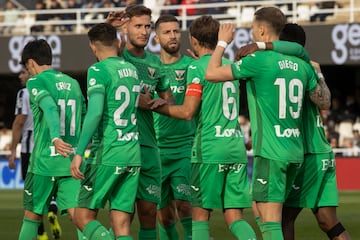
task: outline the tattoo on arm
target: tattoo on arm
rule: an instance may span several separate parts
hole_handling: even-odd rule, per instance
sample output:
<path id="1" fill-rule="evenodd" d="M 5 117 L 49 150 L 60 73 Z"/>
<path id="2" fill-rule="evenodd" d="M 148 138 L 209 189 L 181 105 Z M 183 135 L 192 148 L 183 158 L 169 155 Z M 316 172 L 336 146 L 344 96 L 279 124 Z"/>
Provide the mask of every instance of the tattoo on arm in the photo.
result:
<path id="1" fill-rule="evenodd" d="M 331 102 L 331 94 L 329 89 L 326 83 L 324 78 L 319 78 L 318 83 L 315 89 L 311 92 L 310 93 L 310 99 L 318 106 L 320 110 L 327 110 L 330 108 Z"/>

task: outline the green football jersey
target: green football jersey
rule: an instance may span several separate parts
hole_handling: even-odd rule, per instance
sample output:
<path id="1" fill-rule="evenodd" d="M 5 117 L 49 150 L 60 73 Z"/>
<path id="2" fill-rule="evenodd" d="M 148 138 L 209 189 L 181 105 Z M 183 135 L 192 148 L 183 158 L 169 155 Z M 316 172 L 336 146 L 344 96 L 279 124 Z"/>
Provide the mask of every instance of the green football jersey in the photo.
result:
<path id="1" fill-rule="evenodd" d="M 92 154 L 90 155 L 89 162 L 111 166 L 140 166 L 140 146 L 138 140 L 138 134 L 136 114 L 138 101 L 140 90 L 140 82 L 136 68 L 130 63 L 126 62 L 123 58 L 117 57 L 109 57 L 89 67 L 87 76 L 88 80 L 88 88 L 87 92 L 88 96 L 95 93 L 100 93 L 104 94 L 104 103 L 103 114 L 96 132 L 93 138 L 93 145 L 91 149 Z"/>
<path id="2" fill-rule="evenodd" d="M 195 125 L 194 120 L 189 121 L 177 119 L 165 116 L 160 114 L 154 113 L 154 122 L 158 143 L 158 147 L 169 152 L 178 153 L 182 152 L 184 148 L 189 148 L 192 146 L 194 135 L 195 129 Z M 193 59 L 187 56 L 182 56 L 179 60 L 171 64 L 163 64 L 162 71 L 164 74 L 167 82 L 169 82 L 172 93 L 176 100 L 176 105 L 180 105 L 183 103 L 185 95 L 187 82 L 186 80 L 187 68 L 193 60 Z"/>
<path id="3" fill-rule="evenodd" d="M 47 96 L 52 97 L 58 108 L 60 123 L 60 133 L 62 140 L 70 144 L 74 147 L 76 146 L 80 133 L 83 115 L 86 110 L 85 100 L 79 85 L 77 81 L 66 74 L 50 69 L 42 72 L 30 78 L 27 83 L 27 88 L 30 94 L 30 101 L 34 119 L 34 149 L 31 155 L 29 168 L 28 171 L 37 174 L 45 176 L 70 176 L 70 170 L 71 158 L 66 158 L 60 155 L 55 151 L 49 131 L 49 127 L 45 121 L 43 111 L 39 106 L 40 101 Z"/>
<path id="4" fill-rule="evenodd" d="M 304 141 L 304 146 L 305 154 L 310 153 L 327 153 L 333 151 L 329 143 L 326 138 L 323 124 L 320 113 L 317 106 L 311 101 L 308 95 L 305 95 L 304 104 L 303 117 L 304 137 L 303 135 Z"/>
<path id="5" fill-rule="evenodd" d="M 303 129 L 302 126 L 302 111 L 305 92 L 312 90 L 316 87 L 317 82 L 317 78 L 313 69 L 309 64 L 298 58 L 277 53 L 273 51 L 266 51 L 262 52 L 257 52 L 242 59 L 232 65 L 232 71 L 235 79 L 249 78 L 247 82 L 247 89 L 253 144 L 254 155 L 274 160 L 284 161 L 299 162 L 303 161 L 304 150 L 302 140 Z"/>
<path id="6" fill-rule="evenodd" d="M 187 80 L 188 84 L 200 84 L 202 87 L 202 98 L 201 104 L 195 116 L 196 122 L 196 129 L 193 149 L 192 152 L 192 163 L 198 163 L 216 164 L 223 163 L 246 163 L 247 161 L 244 140 L 238 120 L 239 110 L 239 81 L 231 81 L 216 83 L 207 82 L 204 78 L 206 69 L 211 55 L 204 55 L 199 59 L 194 61 L 188 68 Z M 224 58 L 223 61 L 224 64 L 230 64 L 231 62 Z"/>
<path id="7" fill-rule="evenodd" d="M 153 54 L 145 50 L 145 54 L 142 58 L 134 56 L 125 48 L 123 52 L 123 56 L 125 60 L 133 64 L 137 68 L 139 79 L 142 83 L 142 85 L 146 87 L 150 95 L 154 98 L 155 91 L 162 92 L 169 90 L 169 83 L 165 81 L 165 79 L 161 72 L 161 68 L 162 64 L 159 58 Z M 140 109 L 137 112 L 140 145 L 144 146 L 153 147 L 157 146 L 155 134 L 154 125 L 153 115 L 152 111 Z M 142 91 L 143 93 L 143 86 Z"/>

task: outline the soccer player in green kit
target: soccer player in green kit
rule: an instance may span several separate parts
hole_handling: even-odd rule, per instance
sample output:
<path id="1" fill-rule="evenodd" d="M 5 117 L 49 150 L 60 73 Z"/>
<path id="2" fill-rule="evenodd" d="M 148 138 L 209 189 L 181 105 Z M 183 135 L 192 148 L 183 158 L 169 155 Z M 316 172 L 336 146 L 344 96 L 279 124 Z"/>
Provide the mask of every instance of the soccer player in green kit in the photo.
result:
<path id="1" fill-rule="evenodd" d="M 252 191 L 253 197 L 260 214 L 261 220 L 260 228 L 264 240 L 279 240 L 283 239 L 281 224 L 282 209 L 285 198 L 291 187 L 299 165 L 303 160 L 304 151 L 302 140 L 302 108 L 304 96 L 307 91 L 311 100 L 320 108 L 325 109 L 329 107 L 329 102 L 322 96 L 321 88 L 317 83 L 317 77 L 312 67 L 304 61 L 295 57 L 283 55 L 272 51 L 257 52 L 229 66 L 221 66 L 221 58 L 227 45 L 233 38 L 233 26 L 229 24 L 224 24 L 220 27 L 218 44 L 210 61 L 205 76 L 207 80 L 216 82 L 247 78 L 247 90 L 253 141 L 254 157 L 254 166 Z M 286 22 L 286 17 L 277 7 L 266 7 L 255 11 L 253 23 L 253 40 L 266 42 L 279 40 L 279 35 Z"/>
<path id="2" fill-rule="evenodd" d="M 283 215 L 283 231 L 285 240 L 294 240 L 294 224 L 297 217 L 303 208 L 311 208 L 318 222 L 319 226 L 328 236 L 330 240 L 347 240 L 351 239 L 348 233 L 337 218 L 336 209 L 338 205 L 338 191 L 336 181 L 336 167 L 334 154 L 325 136 L 324 129 L 320 113 L 316 105 L 310 101 L 309 97 L 305 94 L 303 115 L 304 137 L 304 146 L 305 154 L 304 161 L 297 175 L 292 188 L 284 204 Z M 304 46 L 306 39 L 305 33 L 302 27 L 296 24 L 287 24 L 280 35 L 281 40 L 296 42 Z M 319 76 L 318 82 L 327 88 L 325 80 L 318 63 L 312 62 Z M 328 97 L 330 102 L 330 91 L 328 91 Z"/>
<path id="3" fill-rule="evenodd" d="M 68 213 L 70 218 L 73 218 L 74 209 L 77 205 L 76 200 L 80 185 L 80 181 L 76 180 L 71 177 L 70 170 L 71 159 L 69 157 L 77 143 L 80 132 L 82 120 L 82 114 L 85 113 L 85 102 L 81 90 L 77 81 L 69 76 L 55 70 L 51 68 L 52 60 L 52 54 L 50 46 L 44 39 L 36 40 L 27 43 L 23 50 L 21 62 L 32 76 L 27 82 L 27 86 L 30 96 L 30 102 L 34 119 L 34 148 L 31 156 L 27 174 L 24 185 L 24 218 L 19 237 L 20 240 L 37 238 L 37 230 L 43 215 L 47 211 L 47 207 L 53 195 L 57 196 L 58 207 L 61 213 Z"/>
<path id="4" fill-rule="evenodd" d="M 87 92 L 89 97 L 88 109 L 81 134 L 78 147 L 71 166 L 72 176 L 77 179 L 83 179 L 79 196 L 79 206 L 75 211 L 75 223 L 88 239 L 113 239 L 102 224 L 96 220 L 98 209 L 103 208 L 108 200 L 109 202 L 111 227 L 114 232 L 116 239 L 133 239 L 130 235 L 130 223 L 136 196 L 141 162 L 140 157 L 140 146 L 138 140 L 138 135 L 136 113 L 140 90 L 140 82 L 136 68 L 122 58 L 117 56 L 118 42 L 116 29 L 108 23 L 102 23 L 94 26 L 88 33 L 91 49 L 99 62 L 89 67 L 88 72 L 88 88 Z M 84 174 L 80 170 L 83 156 L 87 146 L 93 136 L 91 151 Z"/>
<path id="5" fill-rule="evenodd" d="M 193 224 L 192 229 L 192 240 L 210 240 L 209 227 L 209 221 L 211 210 L 215 208 L 222 209 L 224 213 L 224 219 L 231 232 L 239 239 L 254 240 L 256 236 L 252 228 L 243 218 L 243 209 L 251 206 L 250 194 L 247 171 L 247 159 L 244 141 L 238 121 L 239 109 L 239 81 L 230 81 L 222 83 L 211 83 L 205 80 L 205 71 L 209 60 L 217 44 L 217 35 L 220 23 L 210 16 L 203 16 L 193 21 L 190 26 L 190 41 L 195 53 L 199 58 L 191 63 L 187 70 L 187 89 L 183 105 L 165 105 L 158 107 L 158 104 L 162 105 L 164 103 L 155 98 L 149 103 L 155 111 L 176 118 L 188 120 L 195 119 L 196 127 L 194 143 L 192 151 L 191 194 Z M 224 58 L 222 64 L 231 64 L 231 61 Z"/>
<path id="6" fill-rule="evenodd" d="M 294 224 L 297 217 L 303 208 L 308 208 L 312 209 L 315 216 L 321 229 L 328 235 L 329 239 L 350 239 L 349 235 L 338 219 L 336 212 L 336 206 L 338 206 L 338 192 L 336 182 L 335 165 L 333 153 L 327 140 L 326 140 L 320 113 L 316 105 L 312 103 L 307 95 L 304 98 L 303 116 L 304 132 L 304 161 L 298 172 L 291 190 L 284 204 L 282 216 L 282 223 L 284 238 L 286 240 L 294 240 Z M 306 38 L 305 32 L 301 26 L 293 23 L 286 24 L 280 35 L 280 40 L 285 41 L 297 42 L 299 46 L 305 46 Z M 315 68 L 319 76 L 318 83 L 324 90 L 322 95 L 330 100 L 331 95 L 321 71 L 319 64 L 315 62 L 311 62 Z M 279 42 L 275 44 L 281 44 L 286 43 L 286 46 L 282 45 L 282 49 L 274 48 L 274 42 L 266 43 L 266 50 L 273 49 L 278 52 L 285 53 L 291 55 L 296 53 L 288 44 L 291 42 Z M 250 44 L 241 48 L 238 52 L 239 56 L 247 55 L 259 50 L 256 44 Z"/>
<path id="7" fill-rule="evenodd" d="M 162 175 L 161 200 L 158 213 L 160 233 L 160 240 L 175 240 L 180 238 L 176 229 L 176 215 L 178 214 L 184 230 L 184 239 L 191 239 L 192 225 L 190 197 L 191 150 L 193 142 L 195 129 L 195 124 L 193 120 L 189 121 L 181 120 L 154 113 L 154 121 L 162 166 Z M 180 54 L 180 29 L 178 19 L 172 15 L 162 15 L 157 20 L 155 24 L 155 30 L 156 34 L 154 38 L 156 42 L 160 44 L 160 59 L 163 64 L 162 69 L 170 85 L 173 95 L 176 99 L 176 104 L 182 104 L 185 96 L 187 80 L 186 80 L 187 68 L 193 60 L 193 58 Z"/>
<path id="8" fill-rule="evenodd" d="M 145 49 L 150 37 L 151 29 L 151 9 L 141 5 L 131 5 L 126 8 L 124 13 L 122 12 L 111 13 L 106 21 L 117 27 L 120 27 L 127 37 L 125 48 L 122 53 L 125 60 L 133 64 L 138 69 L 139 78 L 143 84 L 142 92 L 146 91 L 153 97 L 155 92 L 162 98 L 166 100 L 170 103 L 176 103 L 169 88 L 169 84 L 161 73 L 161 63 L 159 58 Z M 152 111 L 148 109 L 147 104 L 142 102 L 140 98 L 139 105 L 139 109 L 137 114 L 141 152 L 141 162 L 142 160 L 140 175 L 136 205 L 140 224 L 139 239 L 157 239 L 156 224 L 157 206 L 160 202 L 161 188 L 161 166 L 154 128 L 153 115 Z"/>

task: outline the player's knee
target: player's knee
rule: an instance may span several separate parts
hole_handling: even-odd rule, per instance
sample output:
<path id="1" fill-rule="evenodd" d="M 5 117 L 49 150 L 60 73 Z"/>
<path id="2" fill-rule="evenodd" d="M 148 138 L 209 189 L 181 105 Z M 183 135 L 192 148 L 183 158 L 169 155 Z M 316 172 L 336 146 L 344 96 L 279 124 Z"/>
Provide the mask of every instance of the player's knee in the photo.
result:
<path id="1" fill-rule="evenodd" d="M 335 225 L 328 231 L 326 233 L 330 240 L 331 240 L 337 237 L 342 234 L 342 233 L 346 231 L 343 225 L 339 222 Z"/>
<path id="2" fill-rule="evenodd" d="M 177 210 L 180 216 L 180 217 L 184 217 L 191 216 L 192 208 L 192 207 L 190 203 L 191 202 L 185 201 L 178 201 L 177 204 Z"/>

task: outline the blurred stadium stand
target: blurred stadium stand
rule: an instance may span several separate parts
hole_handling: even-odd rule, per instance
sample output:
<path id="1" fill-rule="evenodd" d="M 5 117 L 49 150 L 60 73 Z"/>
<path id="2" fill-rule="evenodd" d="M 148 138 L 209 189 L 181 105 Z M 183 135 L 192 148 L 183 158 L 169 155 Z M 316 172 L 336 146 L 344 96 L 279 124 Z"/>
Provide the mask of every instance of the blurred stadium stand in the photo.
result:
<path id="1" fill-rule="evenodd" d="M 221 21 L 232 22 L 238 27 L 246 27 L 250 26 L 255 10 L 263 6 L 275 5 L 281 8 L 288 17 L 288 22 L 297 22 L 303 25 L 320 24 L 330 24 L 346 22 L 349 23 L 360 22 L 360 0 L 342 0 L 332 1 L 320 0 L 316 1 L 312 0 L 272 0 L 270 1 L 227 1 L 211 3 L 199 3 L 188 5 L 160 5 L 153 9 L 153 20 L 155 21 L 160 13 L 170 11 L 177 12 L 181 12 L 179 19 L 182 23 L 182 29 L 186 31 L 187 23 L 201 15 L 210 14 L 217 19 Z M 17 22 L 11 23 L 0 22 L 0 28 L 12 26 L 14 27 L 13 31 L 7 34 L 31 34 L 30 28 L 34 25 L 45 25 L 44 31 L 47 32 L 62 29 L 50 26 L 61 26 L 74 25 L 73 31 L 80 34 L 85 32 L 87 27 L 103 21 L 109 11 L 124 8 L 103 8 L 99 7 L 91 8 L 67 8 L 67 1 L 58 1 L 64 9 L 57 9 L 35 10 L 35 0 L 18 0 L 12 1 L 19 10 Z M 49 20 L 39 21 L 34 20 L 37 14 L 48 16 Z M 0 12 L 0 20 L 6 15 L 5 4 Z M 187 8 L 196 9 L 195 15 L 188 15 Z M 73 19 L 67 19 L 62 16 L 71 15 L 77 16 Z M 97 6 L 104 6 L 105 0 Z M 215 9 L 222 9 L 218 11 L 212 11 Z M 85 6 L 80 4 L 77 6 Z M 58 18 L 54 18 L 57 14 Z"/>

